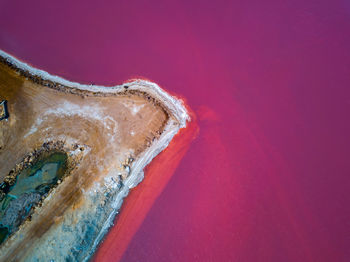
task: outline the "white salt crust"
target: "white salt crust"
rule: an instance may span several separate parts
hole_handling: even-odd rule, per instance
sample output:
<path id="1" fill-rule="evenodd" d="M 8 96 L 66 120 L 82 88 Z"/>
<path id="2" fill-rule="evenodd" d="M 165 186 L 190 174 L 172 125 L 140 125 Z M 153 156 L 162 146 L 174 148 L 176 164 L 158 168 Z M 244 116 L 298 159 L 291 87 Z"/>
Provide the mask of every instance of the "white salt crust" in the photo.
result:
<path id="1" fill-rule="evenodd" d="M 97 184 L 86 193 L 87 197 L 93 199 L 101 199 L 99 195 L 111 189 L 117 194 L 113 198 L 113 203 L 111 203 L 112 211 L 108 216 L 88 250 L 85 250 L 85 255 L 78 260 L 87 261 L 91 256 L 111 225 L 113 224 L 113 220 L 121 206 L 124 198 L 128 195 L 129 190 L 134 187 L 143 180 L 143 170 L 146 165 L 150 163 L 153 158 L 169 145 L 169 143 L 180 128 L 184 128 L 187 121 L 191 121 L 182 101 L 171 96 L 162 89 L 156 84 L 149 81 L 139 79 L 119 85 L 109 87 L 96 85 L 87 85 L 69 81 L 58 76 L 52 75 L 42 70 L 36 69 L 1 50 L 0 51 L 0 56 L 4 57 L 11 64 L 18 68 L 28 72 L 34 76 L 38 76 L 44 80 L 48 80 L 64 86 L 93 92 L 112 93 L 116 94 L 124 91 L 127 85 L 128 90 L 135 90 L 144 92 L 157 99 L 168 111 L 175 120 L 170 118 L 161 136 L 153 142 L 149 148 L 131 164 L 129 175 L 118 192 L 117 185 L 118 181 L 113 180 L 113 171 L 106 177 L 104 185 Z M 39 254 L 44 255 L 40 250 L 38 254 L 33 254 L 33 257 L 24 259 L 27 261 L 33 261 L 39 258 Z M 64 255 L 64 250 L 60 250 L 61 253 L 53 255 L 53 257 L 48 256 L 55 261 L 61 261 L 55 256 Z"/>

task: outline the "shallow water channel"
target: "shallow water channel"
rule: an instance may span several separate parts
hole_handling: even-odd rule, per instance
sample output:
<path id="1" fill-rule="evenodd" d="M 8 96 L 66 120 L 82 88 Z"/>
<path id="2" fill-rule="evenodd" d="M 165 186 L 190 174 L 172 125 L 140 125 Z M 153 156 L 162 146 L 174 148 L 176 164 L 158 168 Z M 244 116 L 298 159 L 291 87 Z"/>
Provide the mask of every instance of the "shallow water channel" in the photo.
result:
<path id="1" fill-rule="evenodd" d="M 41 199 L 46 197 L 51 188 L 52 188 L 57 184 L 58 180 L 62 179 L 67 169 L 67 156 L 65 153 L 55 152 L 38 161 L 32 166 L 22 171 L 17 177 L 16 183 L 9 189 L 5 197 L 0 202 L 0 244 L 4 242 L 8 236 L 16 231 L 19 227 L 28 217 L 32 212 L 34 207 L 39 203 Z"/>

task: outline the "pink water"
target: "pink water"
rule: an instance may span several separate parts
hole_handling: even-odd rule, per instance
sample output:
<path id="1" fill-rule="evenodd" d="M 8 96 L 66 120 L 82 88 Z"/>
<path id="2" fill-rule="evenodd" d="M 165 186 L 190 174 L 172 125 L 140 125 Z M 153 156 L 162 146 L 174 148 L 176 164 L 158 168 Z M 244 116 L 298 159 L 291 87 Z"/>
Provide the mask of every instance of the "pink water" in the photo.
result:
<path id="1" fill-rule="evenodd" d="M 0 48 L 35 66 L 75 81 L 109 85 L 116 84 L 138 75 L 153 80 L 171 92 L 185 97 L 198 118 L 199 133 L 178 165 L 176 170 L 135 233 L 122 256 L 122 261 L 350 261 L 350 160 L 350 121 L 350 5 L 348 1 L 163 1 L 73 1 L 32 1 L 2 1 L 0 3 Z M 107 255 L 99 260 L 112 260 Z"/>

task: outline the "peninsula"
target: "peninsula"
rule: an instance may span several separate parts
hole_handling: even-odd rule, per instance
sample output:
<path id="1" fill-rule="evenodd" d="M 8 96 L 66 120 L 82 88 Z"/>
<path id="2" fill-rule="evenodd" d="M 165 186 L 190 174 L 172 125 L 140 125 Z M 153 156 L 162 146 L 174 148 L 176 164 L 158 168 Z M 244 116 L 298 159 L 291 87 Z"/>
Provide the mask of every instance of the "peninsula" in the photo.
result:
<path id="1" fill-rule="evenodd" d="M 112 223 L 123 201 L 130 189 L 143 180 L 143 168 L 160 152 L 165 148 L 179 129 L 185 127 L 189 118 L 182 101 L 170 96 L 156 84 L 148 81 L 136 79 L 118 86 L 110 87 L 78 84 L 36 69 L 0 50 L 0 222 L 0 261 L 46 261 L 84 261 L 89 259 Z"/>

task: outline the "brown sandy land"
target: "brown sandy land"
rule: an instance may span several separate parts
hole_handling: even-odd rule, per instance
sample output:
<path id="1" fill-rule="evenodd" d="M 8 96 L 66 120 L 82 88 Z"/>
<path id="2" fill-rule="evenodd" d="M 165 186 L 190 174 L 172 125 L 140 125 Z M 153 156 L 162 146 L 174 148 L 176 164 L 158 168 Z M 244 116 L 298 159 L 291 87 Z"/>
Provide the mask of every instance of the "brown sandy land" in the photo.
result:
<path id="1" fill-rule="evenodd" d="M 20 75 L 6 65 L 0 63 L 0 99 L 8 100 L 9 119 L 0 122 L 0 182 L 27 154 L 50 140 L 64 140 L 67 148 L 72 147 L 75 142 L 85 147 L 84 154 L 82 161 L 58 187 L 52 197 L 45 201 L 40 209 L 40 215 L 33 216 L 32 221 L 26 223 L 22 232 L 26 234 L 21 241 L 16 241 L 11 247 L 11 238 L 4 244 L 2 250 L 9 250 L 8 256 L 2 256 L 3 261 L 20 260 L 42 235 L 48 231 L 53 224 L 58 223 L 67 209 L 80 206 L 83 200 L 82 193 L 90 188 L 95 182 L 102 181 L 103 177 L 112 169 L 118 170 L 124 179 L 128 174 L 123 165 L 131 158 L 137 158 L 163 130 L 170 116 L 160 104 L 146 98 L 143 93 L 131 92 L 126 92 L 119 94 L 110 94 L 104 97 L 91 95 L 83 97 L 78 95 L 58 91 L 38 84 Z"/>
<path id="2" fill-rule="evenodd" d="M 103 242 L 93 257 L 92 261 L 96 262 L 113 261 L 121 261 L 123 255 L 133 237 L 138 230 L 152 206 L 154 202 L 162 192 L 174 173 L 183 157 L 189 148 L 191 143 L 196 137 L 199 131 L 199 127 L 194 113 L 190 111 L 191 121 L 186 127 L 186 129 L 181 129 L 171 142 L 168 147 L 157 156 L 145 169 L 146 175 L 141 185 L 131 191 L 121 208 L 121 212 L 117 219 L 116 225 L 108 232 L 108 236 Z"/>

